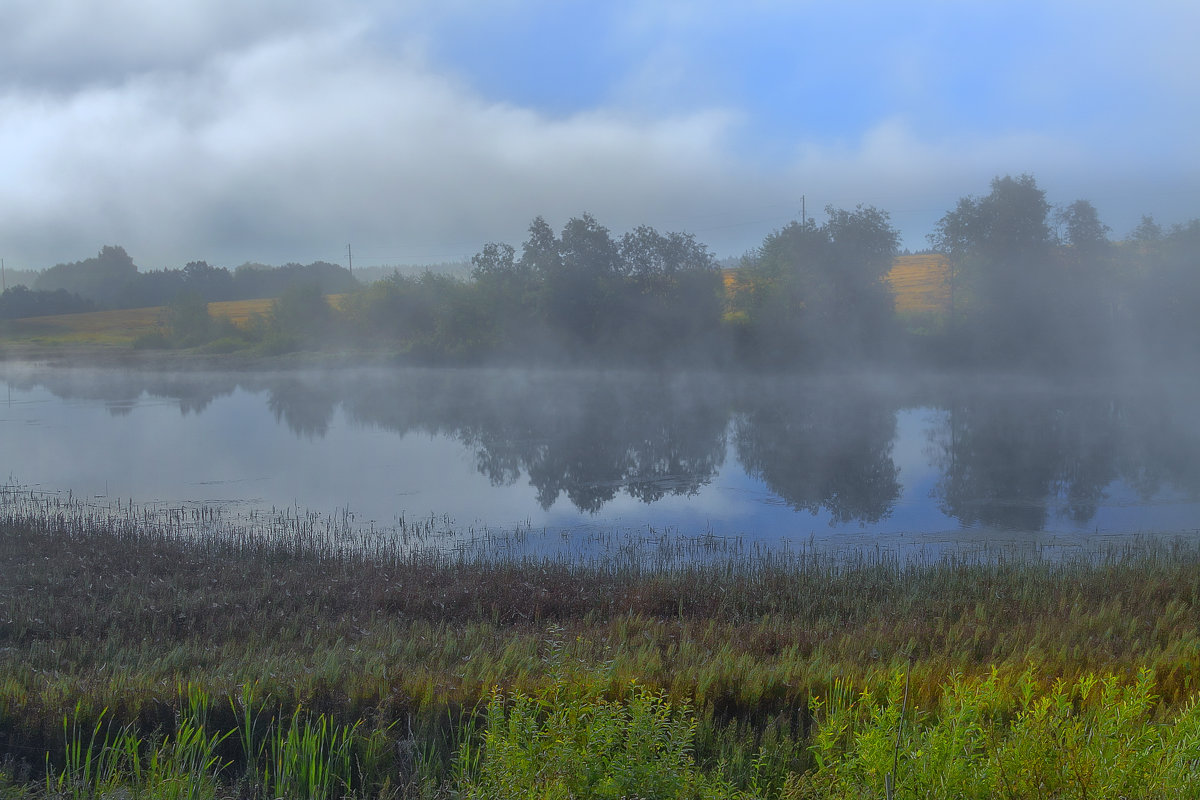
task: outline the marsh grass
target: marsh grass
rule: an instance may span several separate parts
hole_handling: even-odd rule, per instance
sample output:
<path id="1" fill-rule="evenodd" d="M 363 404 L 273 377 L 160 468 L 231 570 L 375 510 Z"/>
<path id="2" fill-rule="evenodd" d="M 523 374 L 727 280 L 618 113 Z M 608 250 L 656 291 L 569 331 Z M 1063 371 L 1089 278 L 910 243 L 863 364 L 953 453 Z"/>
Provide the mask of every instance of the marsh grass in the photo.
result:
<path id="1" fill-rule="evenodd" d="M 88 724 L 88 716 L 81 703 L 63 723 L 63 762 L 60 769 L 52 765 L 47 752 L 45 775 L 45 797 L 81 800 L 131 794 L 135 797 L 150 796 L 167 800 L 200 800 L 217 797 L 220 791 L 219 776 L 227 765 L 219 755 L 220 746 L 231 732 L 219 734 L 206 731 L 203 693 L 189 688 L 189 703 L 169 736 L 158 730 L 144 737 L 134 724 L 114 725 L 105 708 L 97 715 L 94 723 Z"/>
<path id="2" fill-rule="evenodd" d="M 1195 542 L 1146 540 L 1047 559 L 1011 557 L 1001 551 L 911 559 L 875 550 L 852 553 L 746 551 L 738 541 L 668 541 L 656 533 L 628 547 L 615 543 L 598 558 L 520 556 L 500 531 L 455 531 L 447 518 L 402 519 L 386 531 L 360 525 L 349 512 L 315 516 L 290 509 L 241 515 L 206 507 L 144 507 L 9 489 L 0 493 L 0 749 L 13 763 L 9 775 L 42 772 L 39 793 L 93 796 L 194 773 L 203 796 L 429 796 L 480 781 L 501 745 L 487 746 L 499 717 L 527 704 L 512 743 L 535 741 L 555 713 L 563 734 L 574 725 L 610 730 L 614 747 L 657 713 L 688 730 L 688 753 L 705 785 L 770 797 L 870 783 L 834 782 L 893 762 L 899 718 L 906 718 L 896 779 L 900 798 L 936 753 L 965 755 L 927 773 L 966 776 L 983 768 L 970 720 L 987 720 L 982 750 L 998 754 L 991 775 L 1011 774 L 1021 759 L 1049 758 L 1051 748 L 1016 750 L 1017 742 L 1059 742 L 1073 730 L 1051 713 L 1065 698 L 1072 708 L 1101 709 L 1105 690 L 1126 708 L 1127 732 L 1101 736 L 1097 717 L 1080 730 L 1078 740 L 1114 742 L 1094 763 L 1151 751 L 1160 762 L 1187 761 L 1188 722 L 1200 689 L 1200 551 Z M 912 653 L 909 711 L 890 699 Z M 1051 698 L 1044 717 L 1031 716 L 1040 698 Z M 593 752 L 602 739 L 560 754 Z M 991 691 L 991 705 L 969 706 Z M 1164 724 L 1182 732 L 1168 741 Z"/>
<path id="3" fill-rule="evenodd" d="M 913 711 L 907 730 L 901 725 L 903 675 L 898 671 L 886 682 L 884 700 L 867 684 L 858 692 L 845 682 L 812 701 L 818 727 L 811 746 L 817 768 L 787 777 L 783 798 L 882 798 L 887 796 L 886 780 L 896 759 L 897 796 L 936 798 L 1049 797 L 1054 798 L 1186 798 L 1200 796 L 1200 710 L 1194 697 L 1173 713 L 1158 707 L 1150 671 L 1141 669 L 1131 680 L 1088 673 L 1072 681 L 1058 679 L 1048 688 L 1031 668 L 1012 679 L 994 671 L 980 680 L 951 676 L 936 707 Z M 891 746 L 899 731 L 903 731 L 898 749 Z"/>

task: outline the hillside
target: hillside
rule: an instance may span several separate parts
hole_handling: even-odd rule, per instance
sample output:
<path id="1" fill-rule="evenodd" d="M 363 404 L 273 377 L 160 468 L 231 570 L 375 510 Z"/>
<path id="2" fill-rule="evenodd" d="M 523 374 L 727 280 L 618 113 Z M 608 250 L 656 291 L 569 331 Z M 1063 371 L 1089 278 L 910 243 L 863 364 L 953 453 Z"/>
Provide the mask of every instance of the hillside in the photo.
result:
<path id="1" fill-rule="evenodd" d="M 896 295 L 896 311 L 902 313 L 930 313 L 943 311 L 948 307 L 949 294 L 946 282 L 946 265 L 944 257 L 936 254 L 898 256 L 887 278 Z M 738 268 L 727 268 L 722 271 L 727 297 L 732 297 L 735 293 L 748 287 L 749 283 Z"/>
<path id="2" fill-rule="evenodd" d="M 891 284 L 896 296 L 896 310 L 901 313 L 923 313 L 944 311 L 949 305 L 949 292 L 946 280 L 946 263 L 944 257 L 936 254 L 899 256 L 887 278 Z"/>
<path id="3" fill-rule="evenodd" d="M 13 340 L 55 344 L 128 345 L 139 336 L 161 328 L 165 310 L 162 306 L 136 309 L 111 310 L 18 319 L 0 323 L 0 335 Z M 210 315 L 228 318 L 238 325 L 247 323 L 254 314 L 266 314 L 274 301 L 270 299 L 215 302 L 209 304 Z"/>

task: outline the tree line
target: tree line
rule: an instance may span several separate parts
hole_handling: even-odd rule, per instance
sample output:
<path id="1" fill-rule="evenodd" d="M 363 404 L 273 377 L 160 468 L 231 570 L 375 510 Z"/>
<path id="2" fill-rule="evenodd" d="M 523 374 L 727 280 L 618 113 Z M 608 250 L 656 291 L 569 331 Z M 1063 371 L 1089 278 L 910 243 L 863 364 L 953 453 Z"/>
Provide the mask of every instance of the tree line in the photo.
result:
<path id="1" fill-rule="evenodd" d="M 899 236 L 886 212 L 870 206 L 825 209 L 826 220 L 799 219 L 771 233 L 732 270 L 722 270 L 708 249 L 689 234 L 661 233 L 644 226 L 616 238 L 588 214 L 572 219 L 557 233 L 539 216 L 520 249 L 492 242 L 473 257 L 472 279 L 392 276 L 347 298 L 338 314 L 349 338 L 401 347 L 407 354 L 432 360 L 553 358 L 664 363 L 769 366 L 920 360 L 934 364 L 1046 368 L 1089 367 L 1125 360 L 1176 360 L 1196 354 L 1200 342 L 1200 219 L 1165 229 L 1147 216 L 1127 238 L 1115 242 L 1089 200 L 1053 207 L 1031 175 L 996 177 L 986 195 L 964 197 L 940 219 L 928 242 L 946 264 L 947 307 L 931 319 L 915 320 L 898 316 L 888 275 L 898 253 Z"/>
<path id="2" fill-rule="evenodd" d="M 1056 209 L 1031 175 L 996 177 L 987 195 L 964 197 L 939 220 L 928 244 L 946 260 L 947 308 L 919 324 L 898 315 L 889 276 L 900 239 L 886 212 L 872 207 L 827 208 L 824 222 L 801 218 L 771 233 L 732 270 L 725 270 L 694 235 L 641 226 L 617 237 L 586 212 L 555 231 L 541 216 L 532 221 L 522 247 L 489 242 L 473 258 L 470 278 L 433 274 L 391 276 L 362 287 L 343 268 L 320 262 L 268 270 L 245 265 L 232 273 L 200 262 L 159 273 L 139 273 L 121 248 L 105 248 L 97 258 L 53 268 L 40 276 L 34 289 L 71 291 L 102 307 L 175 303 L 174 319 L 194 322 L 192 333 L 176 340 L 191 347 L 220 328 L 197 323 L 198 302 L 249 297 L 279 296 L 270 324 L 278 347 L 301 348 L 336 344 L 391 351 L 411 360 L 435 362 L 529 361 L 776 366 L 915 359 L 947 364 L 980 364 L 1053 368 L 1067 364 L 1092 365 L 1123 358 L 1185 359 L 1200 347 L 1200 219 L 1165 229 L 1147 216 L 1125 240 L 1113 241 L 1093 205 L 1084 199 Z M 324 295 L 343 294 L 335 306 Z M 179 305 L 190 297 L 191 312 Z"/>
<path id="3" fill-rule="evenodd" d="M 233 270 L 211 266 L 205 261 L 192 261 L 182 268 L 141 272 L 122 246 L 104 246 L 96 256 L 76 262 L 58 264 L 36 275 L 29 286 L 15 286 L 0 295 L 0 318 L 17 318 L 103 309 L 117 309 L 167 306 L 182 294 L 195 293 L 207 302 L 278 297 L 289 287 L 299 283 L 315 284 L 327 295 L 353 290 L 358 284 L 346 269 L 338 265 L 320 261 L 305 265 L 292 263 L 277 267 L 253 263 L 244 264 Z"/>

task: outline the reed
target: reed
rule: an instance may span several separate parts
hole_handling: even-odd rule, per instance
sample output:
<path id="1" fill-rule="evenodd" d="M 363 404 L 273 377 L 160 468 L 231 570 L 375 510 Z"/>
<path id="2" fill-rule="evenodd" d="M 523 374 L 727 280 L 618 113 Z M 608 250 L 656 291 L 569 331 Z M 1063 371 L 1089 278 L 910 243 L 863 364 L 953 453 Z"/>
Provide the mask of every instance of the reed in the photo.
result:
<path id="1" fill-rule="evenodd" d="M 400 519 L 393 530 L 363 529 L 350 514 L 315 515 L 290 509 L 239 515 L 208 507 L 143 507 L 9 489 L 0 492 L 0 750 L 11 762 L 8 775 L 37 774 L 37 793 L 79 796 L 195 775 L 199 795 L 412 796 L 461 789 L 487 768 L 490 704 L 532 698 L 526 733 L 534 735 L 559 703 L 576 704 L 580 726 L 607 713 L 623 741 L 630 736 L 632 685 L 648 693 L 644 710 L 670 708 L 672 722 L 688 726 L 694 770 L 711 784 L 770 798 L 829 774 L 821 764 L 856 756 L 868 742 L 842 736 L 832 750 L 821 749 L 821 736 L 839 727 L 829 708 L 852 708 L 857 731 L 875 713 L 889 768 L 896 757 L 898 797 L 938 719 L 954 717 L 967 695 L 991 691 L 1000 699 L 988 733 L 1011 750 L 1025 698 L 1052 697 L 1060 684 L 1073 705 L 1091 706 L 1110 683 L 1114 692 L 1145 685 L 1150 704 L 1133 716 L 1137 732 L 1187 719 L 1200 688 L 1200 551 L 1195 542 L 1142 539 L 1114 547 L 1028 558 L 997 550 L 910 558 L 885 551 L 768 553 L 729 542 L 643 532 L 623 543 L 615 532 L 586 557 L 514 555 L 513 540 L 537 541 L 540 530 L 455 532 L 446 518 Z M 909 710 L 887 700 L 896 674 L 912 654 Z M 1183 757 L 1160 739 L 1144 746 Z M 995 761 L 1007 771 L 1028 754 Z M 898 718 L 906 719 L 900 750 L 895 748 Z M 938 742 L 960 735 L 946 728 Z"/>

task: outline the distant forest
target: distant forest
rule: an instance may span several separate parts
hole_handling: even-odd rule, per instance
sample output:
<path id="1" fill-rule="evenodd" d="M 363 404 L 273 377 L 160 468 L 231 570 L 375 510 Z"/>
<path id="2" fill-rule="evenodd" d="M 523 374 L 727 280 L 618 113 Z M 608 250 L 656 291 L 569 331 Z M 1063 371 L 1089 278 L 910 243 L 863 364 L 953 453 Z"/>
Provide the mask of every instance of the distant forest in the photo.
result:
<path id="1" fill-rule="evenodd" d="M 1131 360 L 1175 361 L 1194 358 L 1200 344 L 1200 219 L 1165 229 L 1147 216 L 1125 239 L 1115 242 L 1090 201 L 1053 207 L 1031 175 L 996 177 L 986 195 L 961 198 L 928 236 L 930 249 L 945 258 L 946 308 L 934 313 L 898 313 L 888 276 L 898 252 L 899 237 L 886 212 L 872 207 L 826 208 L 824 222 L 801 218 L 771 233 L 731 271 L 689 233 L 661 233 L 645 225 L 616 238 L 589 213 L 570 220 L 557 232 L 538 216 L 520 248 L 491 242 L 472 258 L 470 276 L 398 272 L 364 286 L 339 265 L 321 262 L 272 268 L 248 264 L 231 271 L 195 261 L 176 271 L 139 272 L 122 247 L 105 247 L 95 258 L 51 268 L 38 276 L 32 289 L 11 289 L 0 296 L 0 318 L 70 310 L 168 305 L 167 329 L 153 346 L 212 346 L 224 351 L 256 348 L 269 352 L 328 347 L 369 349 L 427 363 L 581 363 L 733 366 L 821 365 L 913 359 L 937 363 L 1057 368 L 1066 365 L 1086 367 Z M 207 301 L 277 297 L 271 317 L 248 329 L 219 324 L 207 315 Z"/>

